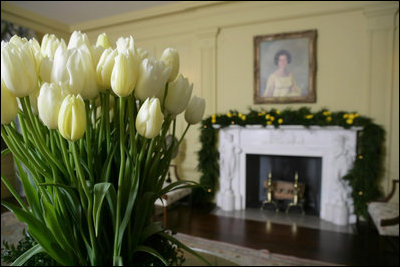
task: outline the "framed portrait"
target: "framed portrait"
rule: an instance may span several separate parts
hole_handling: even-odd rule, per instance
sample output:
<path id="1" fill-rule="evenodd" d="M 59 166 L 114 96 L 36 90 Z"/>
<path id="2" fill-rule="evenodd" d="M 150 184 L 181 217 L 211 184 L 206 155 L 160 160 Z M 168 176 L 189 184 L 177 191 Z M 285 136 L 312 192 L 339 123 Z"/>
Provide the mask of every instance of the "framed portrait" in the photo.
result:
<path id="1" fill-rule="evenodd" d="M 307 30 L 309 31 L 294 32 L 257 36 L 254 37 L 254 104 L 269 103 L 309 103 L 316 102 L 315 78 L 316 70 L 316 44 L 317 30 Z"/>

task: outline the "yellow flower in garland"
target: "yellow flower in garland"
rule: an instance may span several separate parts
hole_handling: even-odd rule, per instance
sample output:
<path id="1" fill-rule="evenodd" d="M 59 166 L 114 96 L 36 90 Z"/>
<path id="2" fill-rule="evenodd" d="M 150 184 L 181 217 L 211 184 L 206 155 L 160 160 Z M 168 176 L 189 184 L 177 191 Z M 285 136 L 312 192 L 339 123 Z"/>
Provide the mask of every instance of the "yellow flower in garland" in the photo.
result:
<path id="1" fill-rule="evenodd" d="M 283 123 L 283 119 L 281 118 L 279 118 L 278 121 L 279 124 L 282 124 Z"/>
<path id="2" fill-rule="evenodd" d="M 271 116 L 269 115 L 271 114 L 266 114 L 265 117 L 266 120 L 269 120 Z"/>
<path id="3" fill-rule="evenodd" d="M 272 123 L 272 121 L 268 121 L 267 124 L 267 125 L 271 125 Z"/>
<path id="4" fill-rule="evenodd" d="M 323 114 L 325 116 L 330 116 L 331 114 L 331 112 L 329 111 L 324 111 Z"/>
<path id="5" fill-rule="evenodd" d="M 353 124 L 353 120 L 354 119 L 350 118 L 346 120 L 346 123 L 349 124 Z"/>
<path id="6" fill-rule="evenodd" d="M 315 116 L 312 114 L 308 114 L 310 115 L 306 115 L 305 118 L 306 119 L 311 119 Z"/>
<path id="7" fill-rule="evenodd" d="M 349 117 L 349 113 L 348 115 L 347 113 L 343 115 L 343 118 L 346 119 Z"/>
<path id="8" fill-rule="evenodd" d="M 232 113 L 230 112 L 228 112 L 227 115 L 228 118 L 231 118 L 232 117 Z"/>
<path id="9" fill-rule="evenodd" d="M 216 123 L 216 114 L 213 114 L 211 118 L 211 121 L 213 124 Z"/>
<path id="10" fill-rule="evenodd" d="M 281 114 L 280 110 L 276 110 L 276 114 L 279 114 L 277 115 Z"/>
<path id="11" fill-rule="evenodd" d="M 274 116 L 270 116 L 270 120 L 272 123 L 275 119 L 275 117 Z"/>
<path id="12" fill-rule="evenodd" d="M 326 117 L 326 121 L 329 122 L 333 121 L 332 120 L 332 117 L 330 116 L 328 117 Z"/>

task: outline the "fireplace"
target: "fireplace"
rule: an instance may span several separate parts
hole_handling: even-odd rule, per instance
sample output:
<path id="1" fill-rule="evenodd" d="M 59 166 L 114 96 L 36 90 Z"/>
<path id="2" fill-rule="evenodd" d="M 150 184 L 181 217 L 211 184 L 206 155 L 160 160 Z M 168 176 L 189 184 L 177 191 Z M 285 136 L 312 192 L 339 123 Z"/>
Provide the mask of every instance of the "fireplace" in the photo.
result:
<path id="1" fill-rule="evenodd" d="M 294 178 L 297 172 L 298 178 L 298 182 L 305 185 L 305 190 L 302 202 L 303 209 L 306 214 L 319 216 L 320 206 L 321 165 L 322 161 L 321 157 L 308 157 L 288 156 L 262 155 L 246 154 L 246 207 L 257 208 L 261 207 L 266 198 L 266 191 L 264 187 L 264 183 L 267 179 L 270 173 L 272 181 L 294 182 Z M 279 209 L 283 211 L 287 208 L 287 205 L 292 201 L 288 200 L 276 200 Z M 269 206 L 274 207 L 268 204 L 265 208 Z"/>
<path id="2" fill-rule="evenodd" d="M 313 178 L 320 179 L 312 187 L 319 187 L 319 192 L 315 194 L 314 213 L 324 220 L 340 225 L 345 225 L 356 221 L 353 202 L 351 195 L 352 190 L 347 181 L 341 179 L 352 167 L 356 154 L 356 145 L 358 128 L 345 129 L 337 126 L 325 127 L 282 126 L 277 129 L 271 127 L 253 126 L 247 127 L 231 126 L 219 130 L 220 174 L 220 188 L 216 196 L 217 206 L 225 210 L 240 210 L 245 209 L 250 197 L 246 194 L 247 186 L 250 180 L 249 173 L 254 172 L 254 166 L 247 164 L 252 157 L 259 156 L 259 163 L 274 164 L 280 156 L 286 160 L 293 157 L 300 159 L 308 158 L 320 161 L 320 165 L 316 169 L 320 168 L 320 174 L 314 174 Z M 265 174 L 260 173 L 258 180 L 265 179 Z M 287 177 L 285 170 L 279 170 L 283 174 L 276 174 Z M 292 168 L 297 168 L 294 163 Z"/>

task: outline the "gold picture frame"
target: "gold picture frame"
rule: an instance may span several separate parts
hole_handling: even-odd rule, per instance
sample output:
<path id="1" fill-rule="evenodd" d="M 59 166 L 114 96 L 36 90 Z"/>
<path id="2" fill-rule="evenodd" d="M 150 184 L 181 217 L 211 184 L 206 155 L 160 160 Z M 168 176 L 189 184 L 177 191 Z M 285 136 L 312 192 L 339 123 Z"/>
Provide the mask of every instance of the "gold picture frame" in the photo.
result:
<path id="1" fill-rule="evenodd" d="M 293 32 L 255 36 L 254 39 L 254 104 L 277 103 L 312 103 L 316 102 L 316 91 L 315 87 L 316 71 L 316 46 L 317 30 L 309 30 L 305 31 Z"/>

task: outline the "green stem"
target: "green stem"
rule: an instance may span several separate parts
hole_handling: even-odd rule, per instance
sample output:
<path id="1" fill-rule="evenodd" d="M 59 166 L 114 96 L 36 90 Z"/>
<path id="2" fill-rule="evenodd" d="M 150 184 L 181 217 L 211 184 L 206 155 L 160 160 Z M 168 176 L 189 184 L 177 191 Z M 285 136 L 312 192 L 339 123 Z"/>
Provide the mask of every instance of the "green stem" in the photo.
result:
<path id="1" fill-rule="evenodd" d="M 125 100 L 122 96 L 119 99 L 120 108 L 119 111 L 119 121 L 120 143 L 120 166 L 118 182 L 117 202 L 116 223 L 114 237 L 114 258 L 119 257 L 121 248 L 121 244 L 118 244 L 119 229 L 121 221 L 121 202 L 123 187 L 123 180 L 125 168 L 125 127 L 124 120 Z"/>
<path id="2" fill-rule="evenodd" d="M 91 137 L 92 133 L 91 122 L 91 112 L 90 105 L 89 101 L 85 101 L 86 114 L 87 118 L 86 123 L 87 123 L 86 132 L 86 137 L 87 157 L 87 163 L 89 171 L 89 173 L 93 174 L 92 149 Z M 93 175 L 89 175 L 89 179 L 91 180 L 91 184 L 94 184 L 94 179 Z"/>
<path id="3" fill-rule="evenodd" d="M 110 134 L 110 122 L 109 113 L 110 109 L 109 104 L 110 93 L 108 89 L 105 96 L 105 122 L 106 138 L 107 144 L 106 142 L 107 148 L 107 154 L 109 154 L 111 149 Z"/>
<path id="4" fill-rule="evenodd" d="M 72 142 L 72 151 L 75 162 L 75 166 L 77 170 L 81 185 L 86 196 L 88 203 L 88 205 L 86 211 L 86 217 L 89 230 L 89 233 L 93 251 L 94 259 L 92 263 L 92 264 L 96 262 L 96 254 L 97 248 L 94 230 L 93 223 L 92 212 L 93 214 L 93 198 L 90 192 L 85 180 L 83 171 L 79 160 L 77 150 L 77 146 L 75 142 Z"/>
<path id="5" fill-rule="evenodd" d="M 184 132 L 181 137 L 179 141 L 178 140 L 178 145 L 176 146 L 180 147 L 179 146 L 183 140 L 183 139 L 187 132 L 190 126 L 190 124 L 188 123 L 184 131 Z"/>
<path id="6" fill-rule="evenodd" d="M 71 178 L 71 183 L 72 181 L 74 185 L 76 182 L 76 178 L 71 167 L 69 159 L 68 152 L 65 145 L 65 139 L 55 130 L 53 130 L 55 135 L 58 135 L 59 141 L 64 162 L 64 163 L 66 167 L 70 178 Z"/>
<path id="7" fill-rule="evenodd" d="M 43 139 L 42 139 L 40 134 L 37 133 L 38 129 L 35 128 L 34 124 L 34 116 L 31 110 L 29 103 L 29 98 L 28 96 L 21 99 L 20 98 L 23 108 L 26 115 L 27 113 L 30 120 L 30 125 L 32 129 L 32 131 L 31 132 L 37 146 L 44 155 L 45 157 L 49 159 L 49 163 L 53 165 L 57 166 L 64 175 L 68 175 L 65 169 L 55 157 L 49 150 L 50 149 L 44 145 L 46 144 L 43 144 Z"/>
<path id="8" fill-rule="evenodd" d="M 168 92 L 169 83 L 167 82 L 165 86 L 164 95 L 162 102 L 161 108 L 163 113 L 164 113 L 165 107 L 165 102 Z"/>

